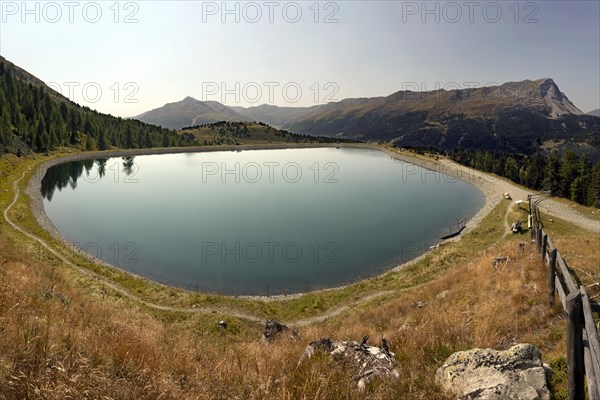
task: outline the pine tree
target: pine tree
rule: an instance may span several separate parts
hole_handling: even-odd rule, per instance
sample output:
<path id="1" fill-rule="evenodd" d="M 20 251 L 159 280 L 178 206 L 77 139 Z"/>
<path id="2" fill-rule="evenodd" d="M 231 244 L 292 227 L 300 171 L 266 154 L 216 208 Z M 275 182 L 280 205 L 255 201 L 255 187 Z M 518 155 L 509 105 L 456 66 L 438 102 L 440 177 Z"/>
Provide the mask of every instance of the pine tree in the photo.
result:
<path id="1" fill-rule="evenodd" d="M 533 189 L 538 190 L 542 188 L 544 178 L 545 166 L 545 160 L 543 156 L 539 154 L 537 154 L 529 159 L 523 178 L 525 185 Z"/>
<path id="2" fill-rule="evenodd" d="M 582 186 L 576 194 L 577 202 L 583 205 L 590 205 L 588 201 L 588 196 L 589 188 L 591 183 L 592 165 L 590 159 L 589 153 L 584 153 L 581 158 L 579 164 L 579 176 L 581 180 L 581 184 Z"/>
<path id="3" fill-rule="evenodd" d="M 570 188 L 571 200 L 580 204 L 585 204 L 587 199 L 587 195 L 588 187 L 587 183 L 582 176 L 577 176 L 573 181 Z"/>
<path id="4" fill-rule="evenodd" d="M 125 148 L 129 149 L 133 148 L 133 137 L 132 132 L 130 127 L 128 126 L 125 130 Z"/>
<path id="5" fill-rule="evenodd" d="M 149 132 L 145 132 L 144 138 L 144 142 L 143 147 L 148 148 L 152 148 L 153 146 L 153 144 Z"/>
<path id="6" fill-rule="evenodd" d="M 108 148 L 108 144 L 106 138 L 106 134 L 104 130 L 101 130 L 99 135 L 98 146 L 100 150 L 107 150 Z"/>
<path id="7" fill-rule="evenodd" d="M 579 175 L 580 166 L 578 156 L 574 152 L 567 150 L 563 155 L 563 160 L 560 169 L 561 181 L 562 185 L 562 196 L 568 198 L 572 198 L 571 193 L 571 189 L 572 185 L 575 180 Z"/>
<path id="8" fill-rule="evenodd" d="M 551 194 L 555 196 L 560 196 L 562 193 L 562 189 L 560 172 L 561 164 L 559 155 L 557 150 L 553 149 L 549 156 L 548 161 L 546 166 L 544 184 L 544 189 L 550 191 Z"/>
<path id="9" fill-rule="evenodd" d="M 12 136 L 11 121 L 8 109 L 6 102 L 2 102 L 4 103 L 0 103 L 0 148 L 8 148 L 12 143 Z"/>
<path id="10" fill-rule="evenodd" d="M 504 167 L 504 173 L 503 175 L 514 182 L 519 182 L 519 169 L 518 162 L 514 158 L 509 156 L 506 160 Z"/>
<path id="11" fill-rule="evenodd" d="M 590 184 L 588 188 L 588 204 L 592 206 L 600 208 L 600 161 L 598 161 L 592 171 L 591 174 Z"/>

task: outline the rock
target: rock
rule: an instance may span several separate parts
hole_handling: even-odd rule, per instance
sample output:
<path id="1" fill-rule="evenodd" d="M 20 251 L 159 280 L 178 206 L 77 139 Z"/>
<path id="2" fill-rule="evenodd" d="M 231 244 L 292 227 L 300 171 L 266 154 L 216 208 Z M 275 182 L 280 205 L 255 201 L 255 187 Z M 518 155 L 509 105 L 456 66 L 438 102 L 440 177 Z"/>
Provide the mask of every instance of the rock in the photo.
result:
<path id="1" fill-rule="evenodd" d="M 500 257 L 495 257 L 495 258 L 492 264 L 493 268 L 497 269 L 498 266 L 503 263 L 507 263 L 511 261 L 512 260 L 508 257 L 506 256 L 502 256 Z"/>
<path id="2" fill-rule="evenodd" d="M 435 380 L 438 385 L 462 399 L 477 400 L 550 400 L 550 394 L 547 387 L 545 371 L 539 350 L 531 344 L 517 344 L 504 351 L 498 351 L 491 349 L 475 349 L 452 354 L 441 367 L 437 370 Z"/>
<path id="3" fill-rule="evenodd" d="M 265 327 L 263 333 L 263 340 L 272 341 L 281 334 L 285 332 L 289 332 L 291 337 L 294 338 L 298 336 L 298 332 L 294 330 L 290 330 L 287 326 L 278 322 L 274 320 L 266 320 Z"/>
<path id="4" fill-rule="evenodd" d="M 450 294 L 450 290 L 445 290 L 436 295 L 437 300 L 438 299 L 444 299 Z"/>
<path id="5" fill-rule="evenodd" d="M 318 351 L 331 353 L 335 348 L 332 341 L 328 339 L 319 339 L 321 340 L 311 342 L 305 349 L 299 361 L 298 366 L 306 359 L 310 359 Z"/>
<path id="6" fill-rule="evenodd" d="M 382 339 L 381 347 L 367 345 L 368 336 L 364 336 L 360 343 L 353 341 L 349 341 L 333 342 L 329 339 L 322 339 L 310 343 L 306 348 L 299 361 L 298 366 L 305 360 L 310 359 L 316 352 L 324 352 L 329 353 L 334 360 L 338 361 L 342 365 L 349 365 L 354 371 L 354 378 L 357 382 L 358 388 L 362 390 L 371 379 L 376 376 L 381 376 L 398 378 L 399 374 L 396 368 L 397 363 L 395 358 L 395 354 L 389 350 L 386 339 Z"/>
<path id="7" fill-rule="evenodd" d="M 58 299 L 63 305 L 69 305 L 70 301 L 70 300 L 65 297 L 62 293 L 52 288 L 46 288 L 48 287 L 44 288 L 43 295 L 46 300 L 54 299 Z"/>

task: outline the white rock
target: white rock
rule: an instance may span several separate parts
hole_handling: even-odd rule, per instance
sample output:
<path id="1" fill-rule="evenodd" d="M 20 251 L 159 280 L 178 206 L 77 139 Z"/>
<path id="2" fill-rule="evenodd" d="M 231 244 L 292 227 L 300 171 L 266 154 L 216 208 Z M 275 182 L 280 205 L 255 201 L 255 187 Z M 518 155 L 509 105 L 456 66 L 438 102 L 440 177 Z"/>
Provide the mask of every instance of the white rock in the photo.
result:
<path id="1" fill-rule="evenodd" d="M 475 349 L 452 354 L 436 374 L 436 383 L 440 385 L 447 391 L 452 393 L 461 399 L 478 400 L 550 400 L 550 395 L 547 386 L 544 366 L 538 349 L 529 344 L 518 344 L 504 351 L 498 351 L 491 349 Z"/>

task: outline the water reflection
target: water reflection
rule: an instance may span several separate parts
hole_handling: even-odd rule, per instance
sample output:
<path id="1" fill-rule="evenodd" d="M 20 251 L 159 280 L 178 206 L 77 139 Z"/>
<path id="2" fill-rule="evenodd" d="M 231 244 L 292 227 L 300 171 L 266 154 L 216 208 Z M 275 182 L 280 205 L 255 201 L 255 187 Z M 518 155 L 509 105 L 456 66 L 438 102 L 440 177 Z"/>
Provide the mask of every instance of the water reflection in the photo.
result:
<path id="1" fill-rule="evenodd" d="M 56 189 L 60 191 L 68 186 L 74 190 L 77 186 L 78 180 L 83 177 L 87 182 L 97 182 L 106 176 L 106 165 L 109 158 L 101 158 L 99 159 L 90 159 L 57 165 L 49 168 L 41 183 L 41 188 L 42 196 L 49 201 L 51 201 Z M 128 176 L 134 172 L 135 168 L 135 156 L 126 156 L 122 158 L 122 171 Z"/>
<path id="2" fill-rule="evenodd" d="M 68 240 L 79 243 L 83 250 L 119 268 L 159 282 L 191 290 L 237 295 L 252 294 L 258 295 L 292 293 L 341 285 L 375 275 L 421 254 L 448 232 L 448 226 L 463 216 L 471 217 L 483 203 L 481 192 L 464 182 L 439 179 L 422 179 L 431 172 L 389 160 L 384 153 L 369 149 L 286 149 L 141 156 L 90 160 L 59 166 L 50 170 L 43 183 L 44 209 L 58 231 Z M 274 166 L 272 171 L 263 170 L 263 179 L 253 183 L 245 181 L 244 166 Z M 336 184 L 327 183 L 323 174 L 315 180 L 315 170 L 327 173 L 324 167 L 328 162 L 340 167 L 335 174 Z M 302 179 L 292 182 L 283 173 L 285 164 L 297 163 Z M 219 166 L 221 174 L 206 180 L 206 163 Z M 237 164 L 239 179 L 223 179 L 222 171 L 233 171 Z M 69 186 L 77 188 L 58 191 Z"/>
<path id="3" fill-rule="evenodd" d="M 134 166 L 134 157 L 132 156 L 124 156 L 126 157 L 122 157 L 123 163 L 123 171 L 127 176 L 131 175 L 134 170 L 133 168 Z"/>

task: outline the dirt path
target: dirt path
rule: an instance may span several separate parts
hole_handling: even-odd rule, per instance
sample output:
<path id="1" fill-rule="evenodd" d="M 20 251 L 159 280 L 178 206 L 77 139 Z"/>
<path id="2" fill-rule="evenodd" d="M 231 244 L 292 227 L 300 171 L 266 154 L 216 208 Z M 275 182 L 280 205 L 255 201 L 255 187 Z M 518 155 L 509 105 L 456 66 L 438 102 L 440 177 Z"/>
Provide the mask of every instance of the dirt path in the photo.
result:
<path id="1" fill-rule="evenodd" d="M 481 221 L 503 198 L 503 194 L 508 192 L 513 201 L 522 200 L 526 202 L 528 194 L 541 194 L 535 191 L 524 188 L 505 179 L 461 165 L 449 159 L 434 160 L 429 158 L 395 151 L 388 149 L 383 149 L 389 156 L 427 169 L 438 174 L 431 174 L 423 173 L 422 179 L 444 179 L 454 183 L 458 179 L 472 184 L 482 191 L 486 200 L 481 210 L 467 223 L 465 232 L 474 229 Z M 549 198 L 539 204 L 539 209 L 545 213 L 564 220 L 587 230 L 600 234 L 600 220 L 594 220 L 580 213 L 568 204 Z M 507 232 L 510 232 L 510 221 L 505 221 Z M 459 237 L 450 240 L 461 240 Z M 511 211 L 509 207 L 506 216 Z"/>
<path id="2" fill-rule="evenodd" d="M 31 169 L 31 167 L 22 173 L 21 177 L 13 182 L 14 197 L 12 202 L 5 209 L 3 215 L 8 224 L 16 230 L 31 239 L 37 242 L 65 264 L 79 272 L 101 283 L 106 287 L 116 292 L 133 301 L 152 309 L 163 311 L 191 313 L 222 313 L 237 318 L 261 324 L 265 321 L 265 318 L 250 314 L 242 311 L 227 307 L 209 307 L 203 306 L 192 308 L 173 307 L 154 303 L 147 301 L 132 293 L 120 285 L 113 282 L 106 278 L 87 269 L 77 265 L 52 248 L 46 241 L 39 237 L 24 230 L 9 218 L 9 212 L 19 199 L 20 193 L 19 183 Z M 318 316 L 286 322 L 287 324 L 297 327 L 302 327 L 321 322 L 339 315 L 347 311 L 352 307 L 390 293 L 390 291 L 381 291 L 361 298 L 351 304 L 343 305 L 333 308 Z"/>
<path id="3" fill-rule="evenodd" d="M 332 309 L 320 315 L 305 319 L 298 320 L 289 322 L 288 324 L 294 327 L 302 327 L 322 322 L 339 315 L 349 310 L 359 304 L 365 303 L 388 294 L 394 293 L 390 290 L 373 293 L 369 295 L 363 297 L 353 303 L 347 305 L 343 305 L 339 307 Z"/>
<path id="4" fill-rule="evenodd" d="M 195 308 L 184 308 L 167 306 L 146 301 L 128 290 L 104 277 L 85 268 L 80 267 L 49 246 L 47 242 L 39 237 L 26 231 L 11 220 L 8 215 L 10 210 L 18 200 L 20 194 L 20 190 L 18 184 L 30 170 L 30 168 L 22 173 L 20 178 L 13 182 L 14 196 L 13 200 L 5 209 L 3 215 L 5 220 L 16 230 L 33 240 L 37 242 L 65 264 L 71 267 L 80 273 L 100 282 L 106 287 L 115 291 L 129 299 L 144 305 L 145 306 L 154 309 L 164 311 L 196 313 L 224 313 L 234 317 L 255 322 L 262 323 L 264 319 L 235 309 L 226 309 L 215 307 L 208 307 L 204 306 Z"/>
<path id="5" fill-rule="evenodd" d="M 526 202 L 528 194 L 540 194 L 537 192 L 523 188 L 509 181 L 490 174 L 478 171 L 472 169 L 458 164 L 450 160 L 445 159 L 438 162 L 449 170 L 460 170 L 462 175 L 468 178 L 467 181 L 474 184 L 482 190 L 486 196 L 493 196 L 500 201 L 503 197 L 504 192 L 508 192 L 512 198 L 512 201 L 522 200 Z M 563 203 L 550 198 L 540 203 L 539 207 L 541 211 L 548 214 L 565 220 L 584 229 L 600 234 L 600 221 L 589 218 Z"/>
<path id="6" fill-rule="evenodd" d="M 388 150 L 383 150 L 394 158 L 438 172 L 447 179 L 460 179 L 476 186 L 482 191 L 485 197 L 485 203 L 482 209 L 467 224 L 466 230 L 473 230 L 485 216 L 502 200 L 504 192 L 508 192 L 514 200 L 526 200 L 528 192 L 516 185 L 492 175 L 463 166 L 446 159 L 435 161 L 414 157 Z M 240 310 L 227 307 L 213 307 L 201 306 L 194 308 L 173 307 L 149 302 L 132 293 L 120 285 L 85 268 L 80 267 L 55 250 L 43 239 L 26 231 L 9 219 L 9 211 L 19 199 L 20 191 L 18 184 L 32 167 L 24 171 L 20 178 L 13 182 L 14 196 L 13 200 L 5 209 L 3 215 L 6 221 L 16 230 L 38 243 L 64 263 L 79 272 L 101 283 L 106 287 L 133 301 L 155 310 L 190 313 L 219 313 L 261 324 L 266 319 Z M 540 206 L 541 210 L 555 216 L 566 220 L 591 231 L 600 233 L 600 222 L 590 219 L 570 208 L 565 204 L 549 199 Z M 365 296 L 353 302 L 335 307 L 317 316 L 285 322 L 291 325 L 301 327 L 321 322 L 342 314 L 354 307 L 390 293 L 390 291 L 380 291 Z M 460 240 L 460 237 L 454 239 Z"/>

